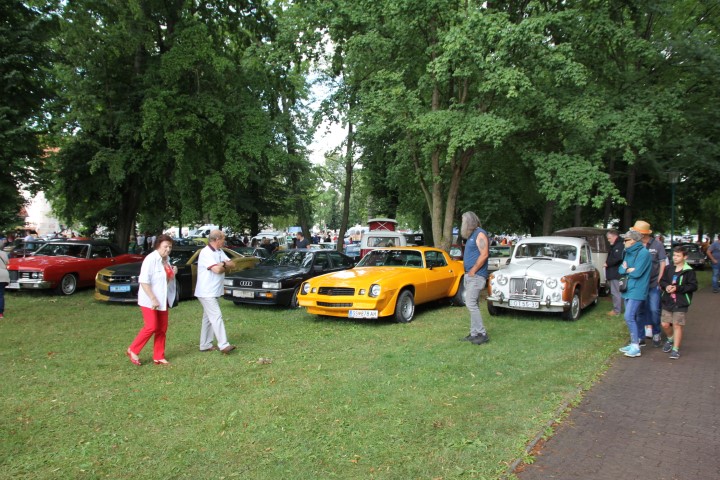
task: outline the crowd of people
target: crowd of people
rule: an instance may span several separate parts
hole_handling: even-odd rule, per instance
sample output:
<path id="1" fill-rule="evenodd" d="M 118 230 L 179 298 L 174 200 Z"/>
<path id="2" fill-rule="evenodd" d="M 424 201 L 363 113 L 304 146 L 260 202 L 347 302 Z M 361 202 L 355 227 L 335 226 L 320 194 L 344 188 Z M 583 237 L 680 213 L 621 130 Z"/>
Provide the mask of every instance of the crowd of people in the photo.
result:
<path id="1" fill-rule="evenodd" d="M 641 348 L 647 344 L 646 338 L 651 339 L 653 347 L 660 348 L 674 360 L 680 358 L 680 349 L 688 310 L 692 302 L 693 294 L 698 287 L 695 271 L 687 262 L 688 248 L 679 244 L 672 248 L 672 258 L 667 258 L 663 239 L 652 235 L 651 224 L 639 219 L 622 238 L 615 228 L 607 231 L 607 238 L 611 246 L 605 265 L 607 282 L 610 288 L 613 306 L 608 315 L 615 316 L 623 313 L 630 337 L 629 343 L 619 349 L 626 357 L 641 357 Z M 717 293 L 720 252 L 720 236 L 716 241 L 706 247 L 706 252 L 713 268 L 713 292 Z"/>

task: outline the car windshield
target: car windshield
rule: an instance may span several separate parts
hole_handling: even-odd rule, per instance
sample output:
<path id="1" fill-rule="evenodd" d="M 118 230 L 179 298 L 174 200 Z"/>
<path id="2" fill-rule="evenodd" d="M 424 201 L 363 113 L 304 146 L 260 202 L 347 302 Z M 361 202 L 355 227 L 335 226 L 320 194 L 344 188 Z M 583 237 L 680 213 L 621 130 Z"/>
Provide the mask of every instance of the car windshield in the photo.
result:
<path id="1" fill-rule="evenodd" d="M 515 258 L 546 258 L 551 259 L 553 258 L 573 261 L 578 257 L 577 252 L 577 247 L 571 245 L 548 243 L 525 243 L 517 246 L 515 256 Z"/>
<path id="2" fill-rule="evenodd" d="M 423 266 L 421 253 L 413 250 L 373 250 L 366 255 L 357 265 L 359 267 L 394 266 L 406 266 L 420 268 Z"/>
<path id="3" fill-rule="evenodd" d="M 269 266 L 283 266 L 304 267 L 308 267 L 312 262 L 313 254 L 305 251 L 290 250 L 288 251 L 280 251 L 276 252 L 262 263 L 262 265 Z"/>
<path id="4" fill-rule="evenodd" d="M 87 244 L 77 244 L 55 243 L 47 243 L 36 251 L 36 256 L 67 256 L 81 258 L 86 258 L 89 247 Z"/>
<path id="5" fill-rule="evenodd" d="M 186 265 L 190 258 L 195 254 L 195 250 L 173 250 L 170 254 L 169 259 L 169 263 L 174 266 Z"/>
<path id="6" fill-rule="evenodd" d="M 511 252 L 510 247 L 503 247 L 491 246 L 489 249 L 489 256 L 492 257 L 510 257 Z M 451 253 L 452 255 L 452 251 L 451 249 Z"/>

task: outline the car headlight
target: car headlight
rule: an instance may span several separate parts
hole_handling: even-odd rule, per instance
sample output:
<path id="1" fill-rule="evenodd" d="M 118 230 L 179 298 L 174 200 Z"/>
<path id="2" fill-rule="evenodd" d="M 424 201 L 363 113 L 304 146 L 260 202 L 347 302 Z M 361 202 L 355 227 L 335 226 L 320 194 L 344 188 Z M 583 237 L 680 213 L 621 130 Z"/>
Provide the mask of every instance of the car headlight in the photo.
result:
<path id="1" fill-rule="evenodd" d="M 224 283 L 223 281 L 224 286 L 233 286 L 233 280 L 231 279 L 224 279 Z"/>
<path id="2" fill-rule="evenodd" d="M 34 272 L 29 276 L 33 279 L 43 279 L 43 273 L 41 272 Z"/>
<path id="3" fill-rule="evenodd" d="M 132 276 L 130 277 L 131 283 L 139 283 L 139 276 Z"/>
<path id="4" fill-rule="evenodd" d="M 558 284 L 558 280 L 557 279 L 553 277 L 548 277 L 545 282 L 547 287 L 552 289 L 556 288 Z"/>
<path id="5" fill-rule="evenodd" d="M 265 289 L 280 289 L 281 287 L 281 283 L 279 282 L 262 282 L 262 288 Z"/>
<path id="6" fill-rule="evenodd" d="M 370 288 L 369 295 L 371 297 L 377 297 L 381 294 L 381 289 L 380 285 L 376 284 L 372 284 Z"/>
<path id="7" fill-rule="evenodd" d="M 310 291 L 310 284 L 306 282 L 302 285 L 302 289 L 301 289 L 303 294 L 308 294 Z"/>
<path id="8" fill-rule="evenodd" d="M 497 281 L 500 286 L 505 286 L 508 282 L 508 277 L 502 274 L 498 274 L 497 278 L 496 276 Z"/>

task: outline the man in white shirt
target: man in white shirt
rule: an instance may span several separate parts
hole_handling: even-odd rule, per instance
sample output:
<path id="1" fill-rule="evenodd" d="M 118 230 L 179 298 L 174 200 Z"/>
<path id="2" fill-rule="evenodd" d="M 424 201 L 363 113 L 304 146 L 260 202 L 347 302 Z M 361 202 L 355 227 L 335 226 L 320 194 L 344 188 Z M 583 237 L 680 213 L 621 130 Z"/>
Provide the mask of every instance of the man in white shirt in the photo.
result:
<path id="1" fill-rule="evenodd" d="M 204 352 L 218 350 L 226 354 L 237 348 L 228 342 L 223 319 L 218 300 L 223 294 L 223 283 L 226 271 L 235 265 L 222 250 L 225 240 L 225 234 L 219 230 L 212 230 L 208 237 L 208 245 L 202 249 L 199 255 L 195 295 L 203 307 L 203 314 L 199 349 Z M 217 346 L 213 346 L 213 336 L 217 342 Z"/>

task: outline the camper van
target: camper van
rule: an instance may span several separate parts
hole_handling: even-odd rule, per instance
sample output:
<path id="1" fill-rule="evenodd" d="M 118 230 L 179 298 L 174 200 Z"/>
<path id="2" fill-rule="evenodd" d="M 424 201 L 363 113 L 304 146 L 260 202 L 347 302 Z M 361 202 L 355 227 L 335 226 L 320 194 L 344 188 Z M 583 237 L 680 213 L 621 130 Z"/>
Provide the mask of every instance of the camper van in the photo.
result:
<path id="1" fill-rule="evenodd" d="M 395 231 L 397 224 L 397 220 L 386 218 L 376 218 L 368 220 L 369 231 L 363 232 L 360 247 L 360 258 L 364 257 L 369 251 L 375 249 L 392 247 L 407 246 L 406 236 L 399 232 Z"/>

